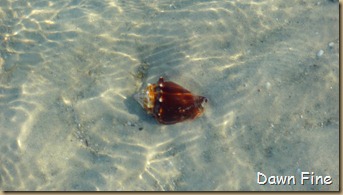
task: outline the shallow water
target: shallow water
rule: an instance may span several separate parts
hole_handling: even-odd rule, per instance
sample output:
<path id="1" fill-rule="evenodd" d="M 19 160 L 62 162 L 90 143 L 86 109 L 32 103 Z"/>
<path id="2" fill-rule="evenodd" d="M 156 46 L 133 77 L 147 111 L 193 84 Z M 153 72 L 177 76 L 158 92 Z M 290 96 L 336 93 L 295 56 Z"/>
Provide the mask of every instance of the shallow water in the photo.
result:
<path id="1" fill-rule="evenodd" d="M 338 86 L 339 63 L 338 2 L 326 0 L 314 1 L 197 1 L 193 0 L 175 1 L 114 1 L 92 0 L 26 1 L 0 0 L 0 188 L 5 191 L 16 190 L 212 190 L 240 191 L 339 190 L 339 185 L 339 127 Z M 203 116 L 195 120 L 168 126 L 157 124 L 132 97 L 146 83 L 154 83 L 161 76 L 178 83 L 195 93 L 210 99 Z M 295 175 L 298 185 L 258 185 L 256 179 L 257 171 L 269 175 Z M 300 185 L 300 173 L 304 171 L 313 172 L 317 175 L 331 176 L 333 183 L 329 185 Z"/>

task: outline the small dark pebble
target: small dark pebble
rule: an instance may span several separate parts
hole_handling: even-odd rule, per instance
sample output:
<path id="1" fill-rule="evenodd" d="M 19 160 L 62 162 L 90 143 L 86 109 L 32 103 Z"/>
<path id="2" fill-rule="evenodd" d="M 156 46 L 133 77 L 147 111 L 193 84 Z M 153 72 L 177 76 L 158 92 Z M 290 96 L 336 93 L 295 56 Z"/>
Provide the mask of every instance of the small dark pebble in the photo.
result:
<path id="1" fill-rule="evenodd" d="M 313 64 L 312 67 L 314 68 L 318 68 L 320 67 L 316 64 Z"/>
<path id="2" fill-rule="evenodd" d="M 139 127 L 139 131 L 142 131 L 143 129 L 143 127 Z"/>

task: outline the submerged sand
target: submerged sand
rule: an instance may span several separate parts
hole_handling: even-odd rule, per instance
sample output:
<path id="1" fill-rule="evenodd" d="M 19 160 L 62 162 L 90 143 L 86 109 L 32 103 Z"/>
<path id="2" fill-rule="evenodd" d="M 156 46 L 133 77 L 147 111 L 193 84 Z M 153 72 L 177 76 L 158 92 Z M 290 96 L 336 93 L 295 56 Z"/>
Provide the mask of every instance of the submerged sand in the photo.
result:
<path id="1" fill-rule="evenodd" d="M 0 172 L 0 189 L 5 191 L 18 190 L 158 190 L 293 191 L 337 191 L 339 187 L 339 81 L 339 59 L 338 2 L 326 0 L 312 1 L 159 1 L 109 1 L 95 0 L 25 1 L 1 0 L 0 5 Z M 142 109 L 132 96 L 142 87 L 157 80 L 161 76 L 178 83 L 193 92 L 207 97 L 209 101 L 203 116 L 195 120 L 168 126 L 159 124 Z M 296 176 L 297 185 L 258 185 L 257 180 L 258 171 L 270 176 Z M 312 172 L 316 175 L 332 176 L 332 185 L 299 184 L 301 172 Z"/>

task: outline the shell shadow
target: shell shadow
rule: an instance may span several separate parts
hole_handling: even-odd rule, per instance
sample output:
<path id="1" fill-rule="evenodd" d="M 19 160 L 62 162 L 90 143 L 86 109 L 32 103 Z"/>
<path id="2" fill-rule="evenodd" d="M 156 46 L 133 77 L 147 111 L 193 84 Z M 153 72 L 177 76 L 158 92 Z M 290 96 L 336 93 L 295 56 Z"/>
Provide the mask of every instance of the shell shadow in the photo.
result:
<path id="1" fill-rule="evenodd" d="M 141 64 L 138 68 L 137 72 L 138 72 L 142 75 L 141 80 L 142 83 L 151 82 L 155 82 L 161 76 L 167 77 L 170 75 L 178 74 L 181 68 L 180 68 L 185 61 L 185 51 L 187 51 L 187 41 L 181 42 L 177 42 L 174 40 L 163 43 L 150 45 L 146 44 L 137 45 L 137 55 L 139 60 Z M 140 68 L 143 64 L 144 68 Z"/>
<path id="2" fill-rule="evenodd" d="M 173 75 L 178 74 L 178 70 L 182 63 L 185 59 L 185 54 L 183 53 L 187 48 L 187 41 L 179 42 L 181 41 L 176 42 L 173 38 L 173 40 L 166 40 L 160 43 L 150 44 L 144 43 L 137 43 L 136 49 L 138 58 L 140 63 L 136 69 L 134 74 L 138 82 L 142 84 L 141 87 L 145 87 L 148 82 L 156 82 L 160 76 L 167 77 L 169 75 Z M 125 100 L 124 103 L 129 113 L 137 115 L 141 120 L 149 123 L 150 124 L 158 124 L 153 117 L 148 114 L 134 98 L 133 94 Z M 138 91 L 134 92 L 137 93 Z"/>
<path id="3" fill-rule="evenodd" d="M 127 110 L 130 114 L 133 114 L 138 116 L 140 120 L 146 122 L 150 124 L 157 125 L 157 123 L 151 115 L 147 114 L 147 113 L 141 106 L 134 98 L 133 95 L 128 97 L 126 98 L 128 99 L 124 100 L 124 105 L 126 106 Z"/>

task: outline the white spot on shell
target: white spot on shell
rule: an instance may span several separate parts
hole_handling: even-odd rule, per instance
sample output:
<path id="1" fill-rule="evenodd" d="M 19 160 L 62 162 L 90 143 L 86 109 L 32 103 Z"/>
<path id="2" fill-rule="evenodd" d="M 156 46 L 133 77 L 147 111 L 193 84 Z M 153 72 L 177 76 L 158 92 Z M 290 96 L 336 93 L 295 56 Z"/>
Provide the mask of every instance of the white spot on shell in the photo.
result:
<path id="1" fill-rule="evenodd" d="M 163 102 L 163 100 L 161 96 L 159 99 L 159 102 Z"/>

